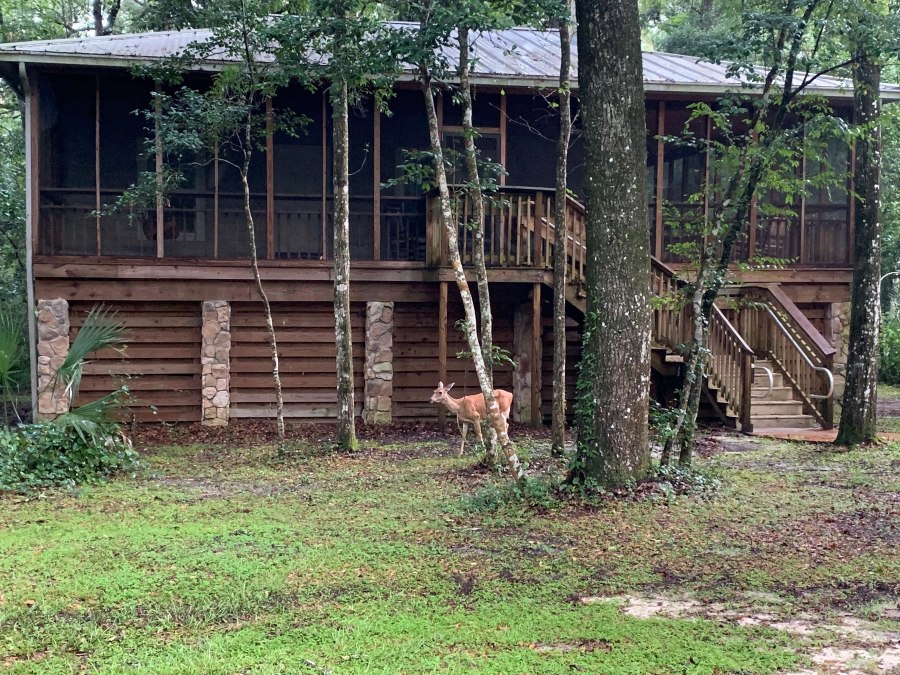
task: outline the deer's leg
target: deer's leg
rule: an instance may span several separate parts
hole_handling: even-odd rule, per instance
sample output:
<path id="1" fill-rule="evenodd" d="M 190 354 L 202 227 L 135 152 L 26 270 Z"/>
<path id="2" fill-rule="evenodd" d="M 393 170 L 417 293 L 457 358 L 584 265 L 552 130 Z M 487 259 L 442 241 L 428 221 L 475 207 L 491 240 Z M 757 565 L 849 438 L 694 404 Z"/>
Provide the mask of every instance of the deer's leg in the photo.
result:
<path id="1" fill-rule="evenodd" d="M 460 448 L 457 456 L 463 456 L 466 437 L 468 430 L 468 426 L 466 422 L 461 422 L 461 434 L 462 438 Z"/>
<path id="2" fill-rule="evenodd" d="M 481 419 L 474 421 L 473 425 L 478 440 L 481 445 L 484 446 L 483 436 L 481 426 Z"/>

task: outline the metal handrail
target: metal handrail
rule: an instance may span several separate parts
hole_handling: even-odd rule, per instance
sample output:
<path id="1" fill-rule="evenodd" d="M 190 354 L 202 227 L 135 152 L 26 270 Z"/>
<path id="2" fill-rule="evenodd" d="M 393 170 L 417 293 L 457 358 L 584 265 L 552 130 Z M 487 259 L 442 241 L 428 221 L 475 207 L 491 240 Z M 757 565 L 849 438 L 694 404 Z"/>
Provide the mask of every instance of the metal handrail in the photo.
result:
<path id="1" fill-rule="evenodd" d="M 804 359 L 808 366 L 814 370 L 824 372 L 829 385 L 827 393 L 823 395 L 813 394 L 809 394 L 809 399 L 831 399 L 834 389 L 834 380 L 833 375 L 828 368 L 814 364 L 789 331 L 770 305 L 764 304 L 766 310 L 778 327 Z"/>
<path id="2" fill-rule="evenodd" d="M 751 394 L 751 398 L 757 399 L 763 399 L 768 398 L 771 394 L 774 387 L 774 378 L 772 370 L 765 366 L 759 365 L 752 362 L 751 367 L 753 369 L 760 369 L 764 370 L 767 376 L 768 380 L 768 389 L 766 393 L 762 396 L 758 396 L 754 397 Z"/>

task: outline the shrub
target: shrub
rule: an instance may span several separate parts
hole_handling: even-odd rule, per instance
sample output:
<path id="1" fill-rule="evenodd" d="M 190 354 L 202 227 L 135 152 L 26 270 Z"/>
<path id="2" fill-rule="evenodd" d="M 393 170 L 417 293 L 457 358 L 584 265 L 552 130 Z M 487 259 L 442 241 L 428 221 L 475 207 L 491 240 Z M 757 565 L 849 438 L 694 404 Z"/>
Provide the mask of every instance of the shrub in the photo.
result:
<path id="1" fill-rule="evenodd" d="M 99 481 L 119 472 L 132 471 L 138 467 L 137 455 L 130 442 L 120 431 L 117 424 L 107 424 L 98 428 L 96 434 L 82 435 L 70 427 L 47 422 L 40 422 L 12 428 L 0 428 L 0 490 L 26 492 L 36 489 L 58 486 L 71 486 Z"/>

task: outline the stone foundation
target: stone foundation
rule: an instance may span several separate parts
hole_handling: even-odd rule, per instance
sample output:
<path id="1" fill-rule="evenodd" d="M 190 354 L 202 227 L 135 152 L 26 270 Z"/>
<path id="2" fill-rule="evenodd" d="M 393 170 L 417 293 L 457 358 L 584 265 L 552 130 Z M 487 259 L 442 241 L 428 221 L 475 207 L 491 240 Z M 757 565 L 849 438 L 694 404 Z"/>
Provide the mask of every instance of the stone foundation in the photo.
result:
<path id="1" fill-rule="evenodd" d="M 834 375 L 835 387 L 834 391 L 835 401 L 840 403 L 843 397 L 846 375 L 846 366 L 848 358 L 848 352 L 850 325 L 850 303 L 833 303 L 829 306 L 826 321 L 826 338 L 837 351 L 834 357 Z"/>
<path id="2" fill-rule="evenodd" d="M 364 394 L 362 419 L 365 424 L 390 424 L 392 420 L 393 341 L 394 320 L 393 316 L 394 302 L 368 302 L 366 316 Z"/>
<path id="3" fill-rule="evenodd" d="M 37 300 L 37 322 L 38 342 L 37 347 L 38 403 L 37 418 L 42 419 L 52 419 L 59 415 L 69 411 L 71 402 L 62 383 L 57 380 L 56 375 L 69 350 L 69 338 L 70 326 L 68 301 L 61 299 L 43 300 Z"/>
<path id="4" fill-rule="evenodd" d="M 231 338 L 230 325 L 231 309 L 228 301 L 203 301 L 202 306 L 201 342 L 202 390 L 202 424 L 210 426 L 224 426 L 228 424 L 230 400 L 230 360 Z"/>

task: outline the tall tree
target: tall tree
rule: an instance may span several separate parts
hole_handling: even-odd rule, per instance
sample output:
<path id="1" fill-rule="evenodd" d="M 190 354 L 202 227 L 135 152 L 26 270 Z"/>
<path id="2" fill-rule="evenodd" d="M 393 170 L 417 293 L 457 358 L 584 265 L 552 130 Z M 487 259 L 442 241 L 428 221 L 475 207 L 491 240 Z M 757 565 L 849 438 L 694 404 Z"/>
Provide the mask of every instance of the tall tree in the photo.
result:
<path id="1" fill-rule="evenodd" d="M 578 31 L 579 83 L 585 145 L 585 190 L 587 251 L 586 280 L 587 304 L 577 406 L 578 444 L 569 477 L 570 482 L 617 486 L 645 476 L 650 466 L 648 427 L 650 351 L 649 272 L 649 244 L 646 229 L 645 116 L 637 0 L 576 0 Z"/>
<path id="2" fill-rule="evenodd" d="M 285 427 L 278 347 L 271 306 L 260 271 L 256 224 L 251 203 L 250 170 L 252 159 L 268 131 L 266 106 L 279 87 L 287 84 L 295 74 L 294 64 L 287 59 L 268 58 L 274 45 L 278 44 L 273 22 L 265 3 L 252 0 L 223 0 L 208 8 L 202 22 L 211 28 L 209 36 L 190 44 L 176 56 L 139 69 L 143 75 L 175 87 L 181 82 L 184 73 L 209 60 L 212 55 L 226 64 L 213 75 L 210 86 L 202 92 L 183 86 L 170 95 L 160 91 L 156 92 L 157 105 L 149 115 L 156 128 L 157 149 L 177 162 L 188 156 L 192 162 L 205 154 L 234 167 L 240 176 L 244 217 L 254 285 L 261 304 L 271 356 L 275 403 L 276 431 L 281 445 L 285 437 Z M 162 200 L 164 192 L 177 185 L 180 177 L 177 168 L 163 167 L 162 172 L 147 174 L 119 200 L 119 207 L 132 208 L 148 195 L 147 182 L 153 199 Z M 283 124 L 289 127 L 298 126 L 295 116 L 287 114 Z M 272 129 L 282 125 L 281 121 L 270 118 Z"/>
<path id="3" fill-rule="evenodd" d="M 854 242 L 854 272 L 851 290 L 851 318 L 846 380 L 837 444 L 844 445 L 873 442 L 876 438 L 878 363 L 878 346 L 880 322 L 881 241 L 882 237 L 881 204 L 881 109 L 880 105 L 881 59 L 885 36 L 883 32 L 885 13 L 879 10 L 880 3 L 870 0 L 861 0 L 856 7 L 856 20 L 850 24 L 848 33 L 853 62 L 851 67 L 854 89 L 854 116 L 860 131 L 856 137 L 854 169 L 855 203 Z"/>
<path id="4" fill-rule="evenodd" d="M 524 471 L 515 449 L 510 440 L 493 391 L 493 386 L 479 338 L 476 311 L 459 252 L 458 223 L 454 215 L 447 175 L 443 147 L 435 102 L 434 69 L 446 72 L 447 64 L 440 48 L 448 44 L 453 29 L 459 20 L 459 7 L 444 6 L 425 0 L 418 8 L 420 18 L 417 32 L 407 35 L 404 59 L 416 65 L 421 89 L 423 93 L 430 145 L 429 152 L 438 195 L 438 215 L 447 235 L 450 263 L 464 309 L 464 331 L 488 415 L 513 476 L 517 481 L 524 479 Z"/>
<path id="5" fill-rule="evenodd" d="M 395 32 L 379 20 L 376 3 L 371 0 L 312 0 L 306 10 L 281 20 L 280 54 L 293 62 L 305 64 L 299 77 L 307 86 L 326 85 L 331 108 L 333 153 L 332 162 L 334 210 L 333 224 L 334 272 L 333 300 L 335 324 L 337 391 L 337 447 L 353 450 L 357 445 L 355 422 L 354 382 L 350 301 L 350 282 L 349 107 L 367 93 L 372 95 L 376 106 L 384 104 L 397 68 Z M 327 54 L 327 59 L 317 59 L 316 54 Z"/>
<path id="6" fill-rule="evenodd" d="M 558 96 L 560 129 L 557 145 L 556 170 L 556 190 L 554 206 L 554 219 L 556 230 L 553 262 L 554 274 L 553 301 L 554 305 L 553 342 L 553 385 L 551 447 L 554 454 L 562 455 L 565 443 L 566 400 L 566 305 L 568 228 L 567 223 L 567 188 L 568 154 L 572 128 L 571 111 L 571 84 L 570 80 L 571 60 L 571 30 L 572 12 L 567 1 L 565 15 L 559 26 L 560 54 L 560 64 Z"/>

